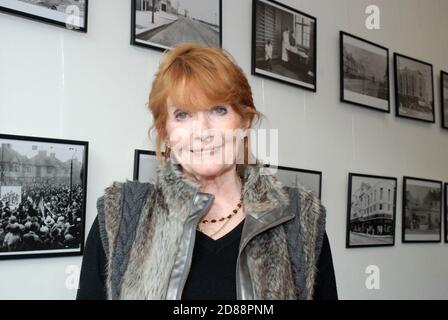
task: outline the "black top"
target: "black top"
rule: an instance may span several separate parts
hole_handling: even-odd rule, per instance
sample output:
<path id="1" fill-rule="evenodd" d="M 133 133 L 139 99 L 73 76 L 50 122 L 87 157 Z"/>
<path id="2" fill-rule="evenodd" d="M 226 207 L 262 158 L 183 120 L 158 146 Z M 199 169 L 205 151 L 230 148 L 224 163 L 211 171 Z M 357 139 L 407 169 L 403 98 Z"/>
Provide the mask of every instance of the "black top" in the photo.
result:
<path id="1" fill-rule="evenodd" d="M 236 255 L 238 250 L 235 244 L 239 244 L 243 222 L 229 233 L 216 241 L 201 233 L 197 234 L 191 269 L 182 298 L 189 299 L 205 297 L 209 299 L 219 299 L 222 294 L 226 298 L 235 298 L 235 289 Z M 99 230 L 98 218 L 96 218 L 89 233 L 85 247 L 81 269 L 79 289 L 77 295 L 77 300 L 103 300 L 107 298 L 105 283 L 107 278 L 105 273 L 107 261 L 106 255 L 102 245 Z M 325 233 L 321 252 L 317 266 L 318 272 L 316 277 L 314 299 L 318 300 L 337 299 L 337 290 L 331 252 L 328 239 Z M 222 279 L 216 278 L 212 281 L 223 281 L 219 286 L 209 284 L 206 287 L 200 277 L 212 277 L 221 275 Z M 212 260 L 220 258 L 217 252 L 228 255 L 228 259 L 218 267 L 212 267 L 219 262 Z M 206 262 L 206 256 L 214 258 Z M 207 290 L 208 294 L 198 291 Z M 206 272 L 199 273 L 205 268 Z M 224 282 L 224 277 L 229 280 Z M 216 275 L 219 269 L 220 274 Z M 216 290 L 221 292 L 212 292 Z"/>
<path id="2" fill-rule="evenodd" d="M 236 265 L 238 254 L 239 244 L 244 223 L 244 219 L 233 229 L 219 239 L 215 240 L 200 231 L 196 231 L 196 238 L 189 275 L 182 294 L 182 299 L 189 300 L 189 299 L 214 300 L 236 300 Z"/>

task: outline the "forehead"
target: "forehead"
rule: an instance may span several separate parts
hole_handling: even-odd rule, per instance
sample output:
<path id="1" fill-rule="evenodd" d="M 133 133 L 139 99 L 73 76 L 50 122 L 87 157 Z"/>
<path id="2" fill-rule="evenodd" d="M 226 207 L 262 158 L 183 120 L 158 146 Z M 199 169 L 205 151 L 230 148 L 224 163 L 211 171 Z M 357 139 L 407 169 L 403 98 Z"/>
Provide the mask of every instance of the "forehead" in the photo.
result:
<path id="1" fill-rule="evenodd" d="M 193 81 L 187 82 L 183 81 L 177 85 L 173 86 L 168 95 L 166 100 L 166 104 L 168 108 L 175 108 L 180 109 L 191 112 L 207 110 L 211 106 L 218 103 L 227 103 L 221 98 L 220 100 L 219 94 L 215 94 L 211 91 L 203 88 L 197 85 Z"/>

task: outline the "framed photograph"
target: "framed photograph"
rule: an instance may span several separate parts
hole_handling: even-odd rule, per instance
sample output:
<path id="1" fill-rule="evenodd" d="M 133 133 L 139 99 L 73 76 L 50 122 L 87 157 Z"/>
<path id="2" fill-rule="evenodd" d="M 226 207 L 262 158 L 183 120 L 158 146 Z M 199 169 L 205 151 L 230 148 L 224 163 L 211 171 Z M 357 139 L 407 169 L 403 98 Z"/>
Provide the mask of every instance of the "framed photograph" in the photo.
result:
<path id="1" fill-rule="evenodd" d="M 66 28 L 74 31 L 87 32 L 88 12 L 88 0 L 0 0 L 0 11 L 46 23 Z"/>
<path id="2" fill-rule="evenodd" d="M 302 169 L 280 166 L 266 165 L 265 167 L 274 175 L 275 175 L 278 180 L 286 186 L 293 187 L 300 185 L 311 191 L 321 200 L 322 172 L 310 170 Z"/>
<path id="3" fill-rule="evenodd" d="M 403 184 L 403 200 L 402 207 L 403 211 L 402 218 L 402 242 L 441 242 L 441 236 L 442 202 L 442 182 L 438 181 L 409 177 L 404 177 Z"/>
<path id="4" fill-rule="evenodd" d="M 316 18 L 312 16 L 272 0 L 253 0 L 252 35 L 252 74 L 283 82 L 316 92 L 316 70 L 317 66 L 316 51 L 316 44 L 317 22 Z"/>
<path id="5" fill-rule="evenodd" d="M 396 208 L 396 202 L 397 178 L 353 173 L 349 173 L 347 211 L 346 248 L 365 247 L 393 246 L 395 242 Z"/>
<path id="6" fill-rule="evenodd" d="M 131 0 L 132 5 L 131 12 L 131 44 L 133 45 L 162 50 L 170 49 L 179 43 L 186 42 L 209 46 L 210 47 L 221 47 L 222 43 L 222 0 Z"/>
<path id="7" fill-rule="evenodd" d="M 448 183 L 445 183 L 444 186 L 444 216 L 445 236 L 445 243 L 448 243 Z"/>
<path id="8" fill-rule="evenodd" d="M 85 210 L 87 183 L 88 155 L 88 142 L 43 138 L 7 135 L 0 134 L 0 259 L 29 258 L 82 255 L 84 246 L 85 216 Z"/>
<path id="9" fill-rule="evenodd" d="M 428 63 L 396 53 L 394 53 L 394 64 L 395 72 L 394 74 L 395 84 L 396 116 L 413 119 L 421 121 L 435 123 L 434 99 L 433 66 Z"/>
<path id="10" fill-rule="evenodd" d="M 154 151 L 136 149 L 134 155 L 134 172 L 133 177 L 134 181 L 145 182 L 149 182 L 154 183 L 156 179 L 157 175 L 158 161 L 156 157 L 156 152 Z"/>
<path id="11" fill-rule="evenodd" d="M 340 31 L 340 87 L 341 101 L 383 112 L 390 113 L 390 96 L 389 73 L 389 50 L 386 48 L 342 31 Z"/>
<path id="12" fill-rule="evenodd" d="M 441 100 L 442 120 L 442 127 L 446 129 L 448 129 L 448 73 L 443 71 L 441 71 L 441 77 L 440 75 L 441 81 Z"/>

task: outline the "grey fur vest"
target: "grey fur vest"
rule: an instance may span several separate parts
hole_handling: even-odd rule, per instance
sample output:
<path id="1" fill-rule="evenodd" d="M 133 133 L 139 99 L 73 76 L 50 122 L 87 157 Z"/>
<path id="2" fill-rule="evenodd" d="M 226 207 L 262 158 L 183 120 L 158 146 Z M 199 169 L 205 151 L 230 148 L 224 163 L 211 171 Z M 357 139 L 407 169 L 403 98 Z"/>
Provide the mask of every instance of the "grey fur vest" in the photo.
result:
<path id="1" fill-rule="evenodd" d="M 169 161 L 158 166 L 156 183 L 128 182 L 124 183 L 114 182 L 98 200 L 97 205 L 101 239 L 108 259 L 106 287 L 109 299 L 180 299 L 190 265 L 195 236 L 196 224 L 212 203 L 214 195 L 198 191 L 199 185 L 185 178 L 179 165 Z M 247 214 L 243 228 L 237 265 L 237 299 L 312 299 L 316 275 L 316 265 L 321 249 L 325 230 L 325 209 L 314 195 L 300 186 L 292 188 L 284 186 L 259 164 L 246 166 L 243 175 L 244 180 L 243 203 Z"/>

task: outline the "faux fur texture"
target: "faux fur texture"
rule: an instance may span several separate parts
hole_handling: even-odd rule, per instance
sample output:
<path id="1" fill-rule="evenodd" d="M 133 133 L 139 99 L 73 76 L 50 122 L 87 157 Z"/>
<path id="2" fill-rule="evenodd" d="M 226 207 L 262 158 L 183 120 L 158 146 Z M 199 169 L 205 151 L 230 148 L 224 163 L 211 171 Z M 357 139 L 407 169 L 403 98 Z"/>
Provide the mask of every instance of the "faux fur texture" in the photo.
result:
<path id="1" fill-rule="evenodd" d="M 113 279 L 111 268 L 119 267 L 111 264 L 118 251 L 116 237 L 126 214 L 123 210 L 123 183 L 115 183 L 105 190 L 105 194 L 98 202 L 99 215 L 104 217 L 98 221 L 104 225 L 99 228 L 105 230 L 103 238 L 108 238 L 105 246 L 108 257 L 107 283 L 108 297 L 112 299 L 164 299 L 185 223 L 194 208 L 193 198 L 199 189 L 199 185 L 183 177 L 180 166 L 169 161 L 159 166 L 157 173 L 157 181 L 146 199 L 136 227 L 135 240 L 124 261 L 127 261 L 121 279 Z M 317 198 L 309 192 L 300 187 L 294 189 L 299 195 L 300 203 L 294 207 L 300 207 L 300 212 L 293 212 L 297 217 L 299 233 L 294 235 L 303 245 L 298 248 L 298 254 L 303 256 L 304 265 L 299 268 L 292 263 L 287 241 L 291 241 L 282 224 L 255 234 L 244 249 L 251 277 L 254 299 L 312 299 L 316 271 L 315 267 L 322 243 L 325 224 L 325 211 Z M 247 213 L 261 220 L 268 215 L 291 210 L 290 198 L 280 182 L 259 164 L 247 166 L 244 174 L 244 207 Z M 298 269 L 304 271 L 305 287 L 300 289 L 294 277 Z"/>

